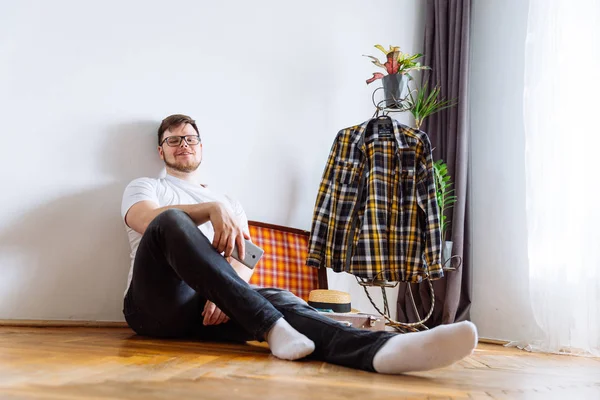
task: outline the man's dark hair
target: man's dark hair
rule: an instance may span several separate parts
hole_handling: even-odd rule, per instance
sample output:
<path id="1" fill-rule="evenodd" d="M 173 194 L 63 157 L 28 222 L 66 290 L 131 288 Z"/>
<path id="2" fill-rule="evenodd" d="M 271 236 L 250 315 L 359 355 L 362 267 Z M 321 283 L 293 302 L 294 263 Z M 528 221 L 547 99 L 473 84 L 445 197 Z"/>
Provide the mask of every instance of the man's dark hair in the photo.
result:
<path id="1" fill-rule="evenodd" d="M 190 124 L 195 130 L 199 136 L 199 131 L 196 124 L 195 120 L 190 117 L 186 115 L 180 114 L 175 114 L 167 117 L 162 121 L 160 126 L 158 129 L 158 145 L 160 146 L 164 132 L 168 130 L 172 127 L 176 127 L 184 123 Z"/>

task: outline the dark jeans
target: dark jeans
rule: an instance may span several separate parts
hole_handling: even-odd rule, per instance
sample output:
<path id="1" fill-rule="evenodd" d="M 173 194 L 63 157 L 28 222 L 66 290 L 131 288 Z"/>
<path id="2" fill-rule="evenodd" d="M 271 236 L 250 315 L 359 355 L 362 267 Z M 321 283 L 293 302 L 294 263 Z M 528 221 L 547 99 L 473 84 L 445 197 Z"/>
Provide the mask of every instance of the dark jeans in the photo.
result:
<path id="1" fill-rule="evenodd" d="M 309 358 L 374 372 L 372 361 L 377 350 L 394 334 L 389 332 L 372 332 L 349 327 L 321 315 L 305 302 L 288 291 L 274 288 L 260 288 L 251 286 L 239 277 L 233 268 L 214 247 L 185 212 L 175 209 L 170 209 L 163 212 L 152 221 L 143 235 L 136 254 L 131 285 L 125 297 L 123 313 L 129 326 L 140 335 L 168 338 L 197 338 L 201 340 L 244 342 L 250 340 L 264 340 L 264 336 L 279 318 L 284 317 L 290 325 L 313 341 L 316 348 Z M 203 326 L 202 312 L 208 298 L 231 319 L 226 324 Z"/>

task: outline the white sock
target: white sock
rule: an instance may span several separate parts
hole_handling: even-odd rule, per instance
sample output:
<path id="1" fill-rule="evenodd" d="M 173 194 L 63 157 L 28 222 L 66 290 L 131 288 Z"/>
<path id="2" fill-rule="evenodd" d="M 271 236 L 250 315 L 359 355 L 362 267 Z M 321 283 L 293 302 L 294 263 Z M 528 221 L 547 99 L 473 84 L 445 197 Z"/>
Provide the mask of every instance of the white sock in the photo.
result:
<path id="1" fill-rule="evenodd" d="M 427 331 L 399 334 L 389 339 L 374 356 L 373 365 L 377 372 L 388 374 L 399 374 L 412 371 L 423 371 L 448 366 L 471 354 L 476 346 L 478 338 L 476 326 L 467 320 L 462 322 L 439 326 Z"/>
<path id="2" fill-rule="evenodd" d="M 280 318 L 269 331 L 265 336 L 272 354 L 279 358 L 289 360 L 296 360 L 307 356 L 313 352 L 315 348 L 314 342 L 293 328 L 284 318 Z"/>

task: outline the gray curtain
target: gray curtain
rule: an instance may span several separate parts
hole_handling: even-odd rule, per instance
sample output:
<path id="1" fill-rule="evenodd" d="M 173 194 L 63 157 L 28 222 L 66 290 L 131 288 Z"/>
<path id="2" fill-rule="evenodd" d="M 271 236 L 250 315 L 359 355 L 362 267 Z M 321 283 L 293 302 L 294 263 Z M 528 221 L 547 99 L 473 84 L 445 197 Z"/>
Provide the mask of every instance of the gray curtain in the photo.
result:
<path id="1" fill-rule="evenodd" d="M 434 160 L 443 159 L 447 164 L 454 183 L 458 200 L 448 216 L 452 222 L 450 229 L 452 239 L 454 243 L 453 254 L 463 258 L 462 266 L 455 271 L 448 271 L 442 279 L 434 281 L 435 305 L 433 314 L 426 324 L 430 327 L 469 319 L 471 299 L 471 266 L 469 258 L 470 249 L 468 203 L 468 157 L 469 147 L 468 88 L 469 66 L 470 0 L 427 0 L 423 64 L 432 68 L 422 76 L 430 88 L 437 85 L 441 86 L 441 96 L 447 99 L 456 99 L 459 103 L 454 107 L 442 111 L 426 119 L 421 129 L 428 133 L 434 150 Z M 398 320 L 402 322 L 413 322 L 418 320 L 413 307 L 409 292 L 411 288 L 414 297 L 418 313 L 422 317 L 428 313 L 431 305 L 431 296 L 428 282 L 418 284 L 400 283 L 398 302 Z"/>

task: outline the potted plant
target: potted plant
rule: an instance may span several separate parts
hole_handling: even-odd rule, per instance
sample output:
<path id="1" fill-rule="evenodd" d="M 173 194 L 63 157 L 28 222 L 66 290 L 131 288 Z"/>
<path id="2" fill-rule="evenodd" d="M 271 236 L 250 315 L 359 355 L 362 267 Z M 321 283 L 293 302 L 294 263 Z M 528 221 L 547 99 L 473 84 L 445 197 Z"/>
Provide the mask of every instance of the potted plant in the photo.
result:
<path id="1" fill-rule="evenodd" d="M 441 159 L 434 162 L 434 178 L 436 189 L 436 194 L 440 218 L 441 236 L 443 245 L 442 254 L 443 264 L 445 267 L 447 262 L 452 256 L 453 241 L 446 241 L 446 235 L 450 222 L 445 214 L 447 210 L 451 209 L 454 204 L 457 200 L 457 198 L 454 194 L 455 189 L 451 187 L 453 184 L 446 165 Z"/>
<path id="2" fill-rule="evenodd" d="M 378 79 L 382 79 L 386 106 L 392 108 L 399 108 L 401 102 L 404 98 L 408 88 L 408 83 L 412 78 L 409 73 L 418 70 L 429 69 L 429 67 L 423 66 L 416 60 L 424 55 L 420 54 L 409 55 L 400 51 L 400 47 L 390 45 L 389 51 L 379 44 L 374 46 L 382 51 L 386 57 L 386 62 L 382 64 L 377 57 L 371 56 L 365 56 L 371 59 L 373 64 L 385 70 L 387 75 L 379 72 L 373 73 L 373 77 L 365 81 L 368 85 Z"/>

